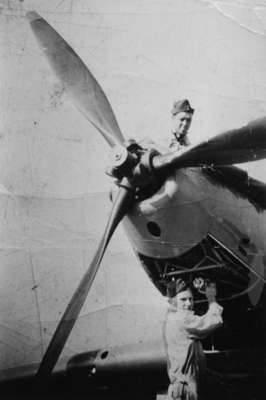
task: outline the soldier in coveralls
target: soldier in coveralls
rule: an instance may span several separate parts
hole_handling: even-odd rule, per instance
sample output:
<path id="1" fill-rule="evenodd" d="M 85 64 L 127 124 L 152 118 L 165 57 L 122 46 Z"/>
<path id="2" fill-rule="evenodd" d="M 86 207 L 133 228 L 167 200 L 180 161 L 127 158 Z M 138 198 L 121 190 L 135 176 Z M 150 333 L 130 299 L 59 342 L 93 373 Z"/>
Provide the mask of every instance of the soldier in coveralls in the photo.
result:
<path id="1" fill-rule="evenodd" d="M 222 324 L 222 308 L 216 301 L 216 288 L 215 284 L 211 283 L 206 287 L 206 296 L 209 304 L 208 311 L 202 316 L 195 315 L 193 311 L 193 296 L 191 288 L 183 280 L 179 279 L 177 281 L 173 281 L 168 284 L 167 293 L 169 300 L 169 307 L 165 319 L 163 332 L 168 361 L 168 373 L 170 381 L 168 392 L 168 400 L 197 400 L 205 398 L 203 394 L 206 390 L 205 380 L 206 376 L 206 364 L 205 357 L 200 339 L 204 338 L 211 333 Z"/>

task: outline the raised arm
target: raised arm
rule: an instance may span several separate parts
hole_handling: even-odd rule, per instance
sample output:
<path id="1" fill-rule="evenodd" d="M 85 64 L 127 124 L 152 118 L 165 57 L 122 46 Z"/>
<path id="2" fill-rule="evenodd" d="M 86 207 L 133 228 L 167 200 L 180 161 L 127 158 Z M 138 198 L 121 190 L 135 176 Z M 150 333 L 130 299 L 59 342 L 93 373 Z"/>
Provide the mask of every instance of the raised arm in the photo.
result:
<path id="1" fill-rule="evenodd" d="M 216 329 L 221 326 L 223 322 L 222 317 L 222 313 L 223 309 L 216 301 L 216 296 L 217 292 L 215 283 L 209 283 L 206 287 L 205 293 L 208 301 L 208 306 L 209 304 L 208 310 L 204 315 L 200 316 L 193 314 L 187 316 L 184 322 L 184 327 L 189 334 L 194 337 L 199 339 L 204 337 L 210 334 Z"/>

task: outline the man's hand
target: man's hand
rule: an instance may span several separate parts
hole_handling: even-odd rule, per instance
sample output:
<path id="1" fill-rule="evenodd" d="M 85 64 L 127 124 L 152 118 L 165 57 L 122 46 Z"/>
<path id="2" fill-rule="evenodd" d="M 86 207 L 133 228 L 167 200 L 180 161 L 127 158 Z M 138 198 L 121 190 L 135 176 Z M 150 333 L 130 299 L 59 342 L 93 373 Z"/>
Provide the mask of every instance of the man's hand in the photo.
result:
<path id="1" fill-rule="evenodd" d="M 216 297 L 217 293 L 216 284 L 213 282 L 209 282 L 207 283 L 206 284 L 205 293 L 208 301 L 209 303 L 214 302 L 216 301 Z"/>

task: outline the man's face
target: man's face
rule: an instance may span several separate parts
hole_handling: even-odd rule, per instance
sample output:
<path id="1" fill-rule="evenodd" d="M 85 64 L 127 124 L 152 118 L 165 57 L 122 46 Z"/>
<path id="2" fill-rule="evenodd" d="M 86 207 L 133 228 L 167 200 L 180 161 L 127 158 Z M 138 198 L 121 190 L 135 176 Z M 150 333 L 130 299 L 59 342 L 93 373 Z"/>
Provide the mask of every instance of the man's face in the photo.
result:
<path id="1" fill-rule="evenodd" d="M 173 133 L 178 135 L 179 136 L 184 136 L 187 134 L 191 124 L 193 114 L 188 112 L 180 112 L 178 113 L 172 117 L 172 131 Z"/>
<path id="2" fill-rule="evenodd" d="M 176 295 L 176 307 L 181 310 L 192 310 L 194 305 L 193 302 L 193 296 L 191 290 L 187 289 L 187 290 L 181 292 Z"/>

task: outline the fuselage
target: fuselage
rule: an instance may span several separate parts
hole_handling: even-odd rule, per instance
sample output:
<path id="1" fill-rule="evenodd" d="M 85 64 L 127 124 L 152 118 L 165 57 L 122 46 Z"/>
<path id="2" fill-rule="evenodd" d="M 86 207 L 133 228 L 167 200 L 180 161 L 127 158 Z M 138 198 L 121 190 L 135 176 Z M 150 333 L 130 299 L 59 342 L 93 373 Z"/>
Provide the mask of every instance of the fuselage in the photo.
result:
<path id="1" fill-rule="evenodd" d="M 245 265 L 250 278 L 249 286 L 255 285 L 255 293 L 249 295 L 258 298 L 262 291 L 264 274 L 266 262 L 265 251 L 266 217 L 265 211 L 254 204 L 249 197 L 239 190 L 233 190 L 232 185 L 227 185 L 209 177 L 207 172 L 199 168 L 190 168 L 176 171 L 152 197 L 140 203 L 126 219 L 125 226 L 136 252 L 146 257 L 169 260 L 175 259 L 187 252 L 209 235 L 213 237 Z M 236 173 L 241 175 L 241 171 L 237 169 Z"/>
<path id="2" fill-rule="evenodd" d="M 242 198 L 228 189 L 212 183 L 198 167 L 178 171 L 166 181 L 160 191 L 150 198 L 138 204 L 132 213 L 126 218 L 125 225 L 128 233 L 136 248 L 146 255 L 160 258 L 178 256 L 200 241 L 210 232 L 241 257 L 241 253 L 237 250 L 240 242 L 244 237 L 249 237 L 251 243 L 256 246 L 255 255 L 253 248 L 251 256 L 265 254 L 266 212 L 258 209 L 246 199 Z M 158 225 L 158 233 L 153 233 L 149 226 L 150 221 Z"/>

